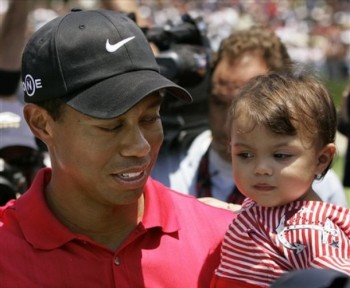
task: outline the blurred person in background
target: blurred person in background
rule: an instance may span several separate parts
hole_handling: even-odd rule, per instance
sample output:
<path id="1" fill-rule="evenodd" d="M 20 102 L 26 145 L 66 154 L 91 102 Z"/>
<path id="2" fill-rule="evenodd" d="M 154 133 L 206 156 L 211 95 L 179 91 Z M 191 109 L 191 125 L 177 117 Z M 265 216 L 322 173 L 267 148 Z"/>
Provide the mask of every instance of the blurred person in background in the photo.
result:
<path id="1" fill-rule="evenodd" d="M 0 205 L 5 204 L 10 199 L 14 199 L 22 194 L 31 184 L 38 170 L 44 166 L 43 159 L 43 154 L 41 153 L 34 137 L 25 121 L 23 114 L 23 104 L 15 97 L 11 97 L 12 100 L 8 99 L 4 100 L 5 97 L 0 96 L 0 200 Z"/>
<path id="2" fill-rule="evenodd" d="M 343 173 L 343 184 L 345 187 L 350 188 L 350 86 L 348 86 L 343 92 L 340 112 L 338 116 L 338 131 L 342 134 L 347 137 L 347 146 L 345 154 Z"/>
<path id="3" fill-rule="evenodd" d="M 112 1 L 110 0 L 100 0 L 99 3 L 101 7 L 101 8 L 115 11 L 123 13 L 126 13 L 135 14 L 135 20 L 138 26 L 141 27 L 147 27 L 152 24 L 144 17 L 143 16 L 140 10 L 140 6 L 138 2 L 134 0 L 123 1 L 117 0 Z"/>
<path id="4" fill-rule="evenodd" d="M 327 75 L 327 79 L 334 81 L 341 81 L 346 79 L 349 75 L 347 70 L 346 61 L 345 63 L 347 47 L 342 38 L 342 33 L 341 35 L 342 30 L 340 26 L 335 23 L 332 23 L 325 32 L 326 32 L 327 38 L 325 50 L 325 62 Z"/>
<path id="5" fill-rule="evenodd" d="M 241 204 L 245 197 L 237 189 L 232 178 L 232 171 L 230 159 L 228 133 L 226 125 L 227 117 L 227 110 L 232 100 L 240 88 L 253 77 L 273 71 L 280 71 L 288 68 L 292 62 L 285 46 L 272 30 L 259 26 L 242 30 L 233 33 L 222 42 L 214 58 L 211 74 L 211 85 L 208 97 L 209 113 L 209 124 L 210 128 L 197 136 L 188 149 L 171 150 L 167 153 L 160 154 L 152 173 L 154 178 L 176 190 L 202 198 L 212 197 L 230 203 Z M 333 170 L 329 170 L 322 181 L 315 180 L 313 187 L 323 200 L 329 202 L 347 207 L 347 201 L 341 181 Z"/>
<path id="6" fill-rule="evenodd" d="M 26 39 L 28 14 L 31 10 L 32 1 L 18 1 L 14 0 L 9 2 L 9 6 L 2 20 L 2 24 L 0 28 L 0 199 L 1 205 L 5 204 L 7 200 L 15 198 L 25 191 L 30 185 L 38 169 L 43 167 L 43 156 L 39 149 L 36 140 L 25 121 L 23 114 L 23 104 L 18 98 L 16 94 L 19 85 L 21 64 L 21 57 Z"/>

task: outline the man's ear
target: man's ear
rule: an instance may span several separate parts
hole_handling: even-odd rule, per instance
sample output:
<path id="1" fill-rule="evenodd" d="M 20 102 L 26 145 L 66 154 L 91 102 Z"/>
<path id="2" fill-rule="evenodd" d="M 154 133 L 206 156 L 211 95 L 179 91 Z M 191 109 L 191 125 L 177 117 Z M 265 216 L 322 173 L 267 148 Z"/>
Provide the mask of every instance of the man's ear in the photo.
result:
<path id="1" fill-rule="evenodd" d="M 318 156 L 317 171 L 317 175 L 318 175 L 322 174 L 325 169 L 329 166 L 333 159 L 336 152 L 336 147 L 334 143 L 330 143 L 325 146 L 322 149 L 319 153 Z"/>
<path id="2" fill-rule="evenodd" d="M 51 128 L 50 124 L 53 120 L 51 116 L 48 114 L 46 110 L 39 106 L 31 103 L 24 105 L 24 109 L 23 111 L 25 119 L 33 134 L 42 141 L 47 144 L 47 142 L 51 136 Z"/>

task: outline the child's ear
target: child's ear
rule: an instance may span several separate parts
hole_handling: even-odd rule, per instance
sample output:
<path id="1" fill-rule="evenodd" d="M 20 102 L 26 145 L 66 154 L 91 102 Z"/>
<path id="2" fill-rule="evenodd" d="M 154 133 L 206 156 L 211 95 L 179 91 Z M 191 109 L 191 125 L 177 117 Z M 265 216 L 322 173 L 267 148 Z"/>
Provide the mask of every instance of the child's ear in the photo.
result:
<path id="1" fill-rule="evenodd" d="M 39 106 L 31 103 L 30 104 L 26 104 L 23 111 L 26 121 L 31 130 L 34 135 L 45 143 L 47 144 L 51 136 L 51 132 L 50 123 L 51 122 L 53 121 L 51 117 L 47 112 L 46 110 Z"/>
<path id="2" fill-rule="evenodd" d="M 316 171 L 317 172 L 316 175 L 319 175 L 323 173 L 323 171 L 325 171 L 332 161 L 336 152 L 336 147 L 334 143 L 330 143 L 325 146 L 322 149 L 319 153 L 318 156 L 318 161 Z"/>

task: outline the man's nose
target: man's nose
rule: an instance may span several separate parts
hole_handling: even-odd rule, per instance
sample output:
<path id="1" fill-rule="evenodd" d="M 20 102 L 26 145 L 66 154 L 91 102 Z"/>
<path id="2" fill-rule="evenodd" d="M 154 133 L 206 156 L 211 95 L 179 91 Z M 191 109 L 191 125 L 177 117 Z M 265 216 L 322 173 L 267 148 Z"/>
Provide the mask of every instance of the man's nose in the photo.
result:
<path id="1" fill-rule="evenodd" d="M 123 139 L 121 139 L 122 144 L 122 148 L 120 153 L 124 156 L 129 157 L 143 157 L 147 155 L 150 151 L 151 147 L 148 141 L 145 137 L 142 131 L 139 127 L 134 127 L 128 131 L 123 135 Z"/>

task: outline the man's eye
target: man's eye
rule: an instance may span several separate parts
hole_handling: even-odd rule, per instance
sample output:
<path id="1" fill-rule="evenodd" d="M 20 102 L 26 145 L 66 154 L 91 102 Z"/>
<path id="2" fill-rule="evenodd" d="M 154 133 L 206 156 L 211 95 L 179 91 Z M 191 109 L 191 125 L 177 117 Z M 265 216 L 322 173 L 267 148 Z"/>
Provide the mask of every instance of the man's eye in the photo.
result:
<path id="1" fill-rule="evenodd" d="M 104 131 L 111 132 L 115 131 L 121 128 L 122 126 L 120 123 L 119 125 L 108 127 L 102 127 L 100 126 L 99 128 Z"/>
<path id="2" fill-rule="evenodd" d="M 160 120 L 160 116 L 159 115 L 155 115 L 157 116 L 145 117 L 143 120 L 144 122 L 149 123 L 154 123 L 159 120 Z"/>

